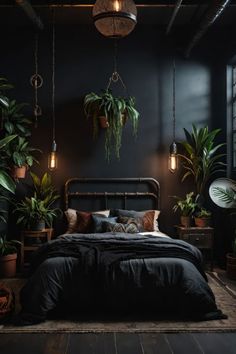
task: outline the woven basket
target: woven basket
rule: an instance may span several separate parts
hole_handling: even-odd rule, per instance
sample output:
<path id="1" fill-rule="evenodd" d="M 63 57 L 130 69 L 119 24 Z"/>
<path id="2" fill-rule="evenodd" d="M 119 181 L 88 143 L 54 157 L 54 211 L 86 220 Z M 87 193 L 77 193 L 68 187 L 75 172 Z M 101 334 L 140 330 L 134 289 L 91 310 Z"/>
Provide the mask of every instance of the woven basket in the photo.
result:
<path id="1" fill-rule="evenodd" d="M 0 322 L 4 322 L 5 320 L 9 318 L 9 316 L 13 313 L 15 306 L 15 300 L 13 291 L 2 283 L 0 283 Z"/>

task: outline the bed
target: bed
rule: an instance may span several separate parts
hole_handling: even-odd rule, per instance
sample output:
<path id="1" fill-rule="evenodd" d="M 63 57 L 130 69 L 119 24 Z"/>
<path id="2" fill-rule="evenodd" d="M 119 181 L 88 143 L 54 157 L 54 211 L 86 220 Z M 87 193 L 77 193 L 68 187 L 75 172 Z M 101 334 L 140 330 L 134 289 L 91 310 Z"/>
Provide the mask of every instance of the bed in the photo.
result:
<path id="1" fill-rule="evenodd" d="M 18 323 L 27 325 L 44 321 L 53 313 L 72 313 L 78 316 L 88 312 L 92 318 L 95 313 L 133 314 L 141 316 L 148 313 L 157 318 L 167 315 L 194 320 L 207 320 L 225 318 L 224 314 L 217 308 L 214 296 L 207 282 L 207 277 L 202 266 L 202 257 L 199 250 L 186 242 L 174 239 L 160 232 L 158 222 L 160 210 L 160 185 L 154 178 L 102 178 L 98 179 L 72 178 L 65 183 L 65 213 L 68 223 L 66 232 L 55 239 L 41 246 L 35 253 L 31 263 L 31 275 L 21 292 L 21 303 L 22 307 Z"/>

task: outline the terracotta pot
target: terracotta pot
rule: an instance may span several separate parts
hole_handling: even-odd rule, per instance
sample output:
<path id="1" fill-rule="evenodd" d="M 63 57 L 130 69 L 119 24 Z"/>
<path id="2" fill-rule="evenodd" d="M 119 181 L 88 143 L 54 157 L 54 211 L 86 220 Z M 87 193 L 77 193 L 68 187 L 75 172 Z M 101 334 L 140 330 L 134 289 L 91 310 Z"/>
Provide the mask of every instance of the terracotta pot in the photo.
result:
<path id="1" fill-rule="evenodd" d="M 13 166 L 11 170 L 11 176 L 16 179 L 25 178 L 26 171 L 26 167 L 25 165 L 20 167 L 16 166 Z"/>
<path id="2" fill-rule="evenodd" d="M 236 280 L 236 257 L 229 253 L 226 256 L 227 261 L 226 265 L 227 275 L 230 279 L 235 280 Z"/>
<path id="3" fill-rule="evenodd" d="M 121 122 L 123 126 L 126 124 L 128 118 L 126 113 L 123 113 L 121 116 Z"/>
<path id="4" fill-rule="evenodd" d="M 181 225 L 185 227 L 190 227 L 191 225 L 191 217 L 189 216 L 182 216 L 180 217 Z"/>
<path id="5" fill-rule="evenodd" d="M 99 119 L 99 123 L 101 128 L 105 129 L 109 127 L 109 123 L 107 117 L 105 116 L 100 116 Z"/>
<path id="6" fill-rule="evenodd" d="M 13 277 L 15 276 L 16 272 L 16 265 L 17 253 L 13 253 L 15 254 L 10 254 L 5 256 L 1 256 L 0 259 L 0 276 L 4 278 Z"/>
<path id="7" fill-rule="evenodd" d="M 199 227 L 209 227 L 210 225 L 211 218 L 202 218 L 194 217 L 194 221 L 196 226 Z"/>

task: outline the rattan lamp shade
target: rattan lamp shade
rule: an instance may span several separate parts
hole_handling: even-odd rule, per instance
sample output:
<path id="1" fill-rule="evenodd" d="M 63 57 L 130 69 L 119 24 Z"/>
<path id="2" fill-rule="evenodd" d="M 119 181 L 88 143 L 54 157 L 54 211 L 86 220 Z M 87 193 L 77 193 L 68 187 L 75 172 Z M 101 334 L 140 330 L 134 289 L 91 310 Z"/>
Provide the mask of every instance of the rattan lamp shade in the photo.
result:
<path id="1" fill-rule="evenodd" d="M 119 38 L 127 36 L 134 28 L 137 22 L 137 10 L 135 4 L 132 0 L 97 0 L 93 8 L 93 17 L 94 23 L 98 31 L 103 35 L 107 37 L 114 38 Z"/>

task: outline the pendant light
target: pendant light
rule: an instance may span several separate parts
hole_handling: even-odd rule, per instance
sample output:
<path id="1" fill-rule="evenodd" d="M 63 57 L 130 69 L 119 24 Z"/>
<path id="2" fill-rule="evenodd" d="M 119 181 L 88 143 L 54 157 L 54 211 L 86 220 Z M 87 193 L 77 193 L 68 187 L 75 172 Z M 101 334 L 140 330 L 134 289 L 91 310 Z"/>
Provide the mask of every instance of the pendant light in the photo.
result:
<path id="1" fill-rule="evenodd" d="M 48 166 L 49 170 L 53 171 L 57 169 L 58 165 L 57 151 L 57 147 L 55 133 L 56 120 L 55 113 L 55 13 L 53 8 L 53 19 L 52 40 L 52 124 L 53 122 L 52 131 L 52 148 L 48 158 Z"/>
<path id="2" fill-rule="evenodd" d="M 97 0 L 93 8 L 93 17 L 94 23 L 98 31 L 103 35 L 107 37 L 114 38 L 121 38 L 126 36 L 131 33 L 135 26 L 137 22 L 137 9 L 133 0 Z"/>
<path id="3" fill-rule="evenodd" d="M 173 83 L 172 88 L 173 96 L 172 116 L 173 130 L 173 140 L 169 150 L 168 169 L 169 167 L 170 172 L 174 173 L 178 168 L 178 160 L 177 145 L 175 141 L 176 120 L 175 103 L 175 71 L 176 73 L 175 64 L 175 59 L 173 62 Z"/>

